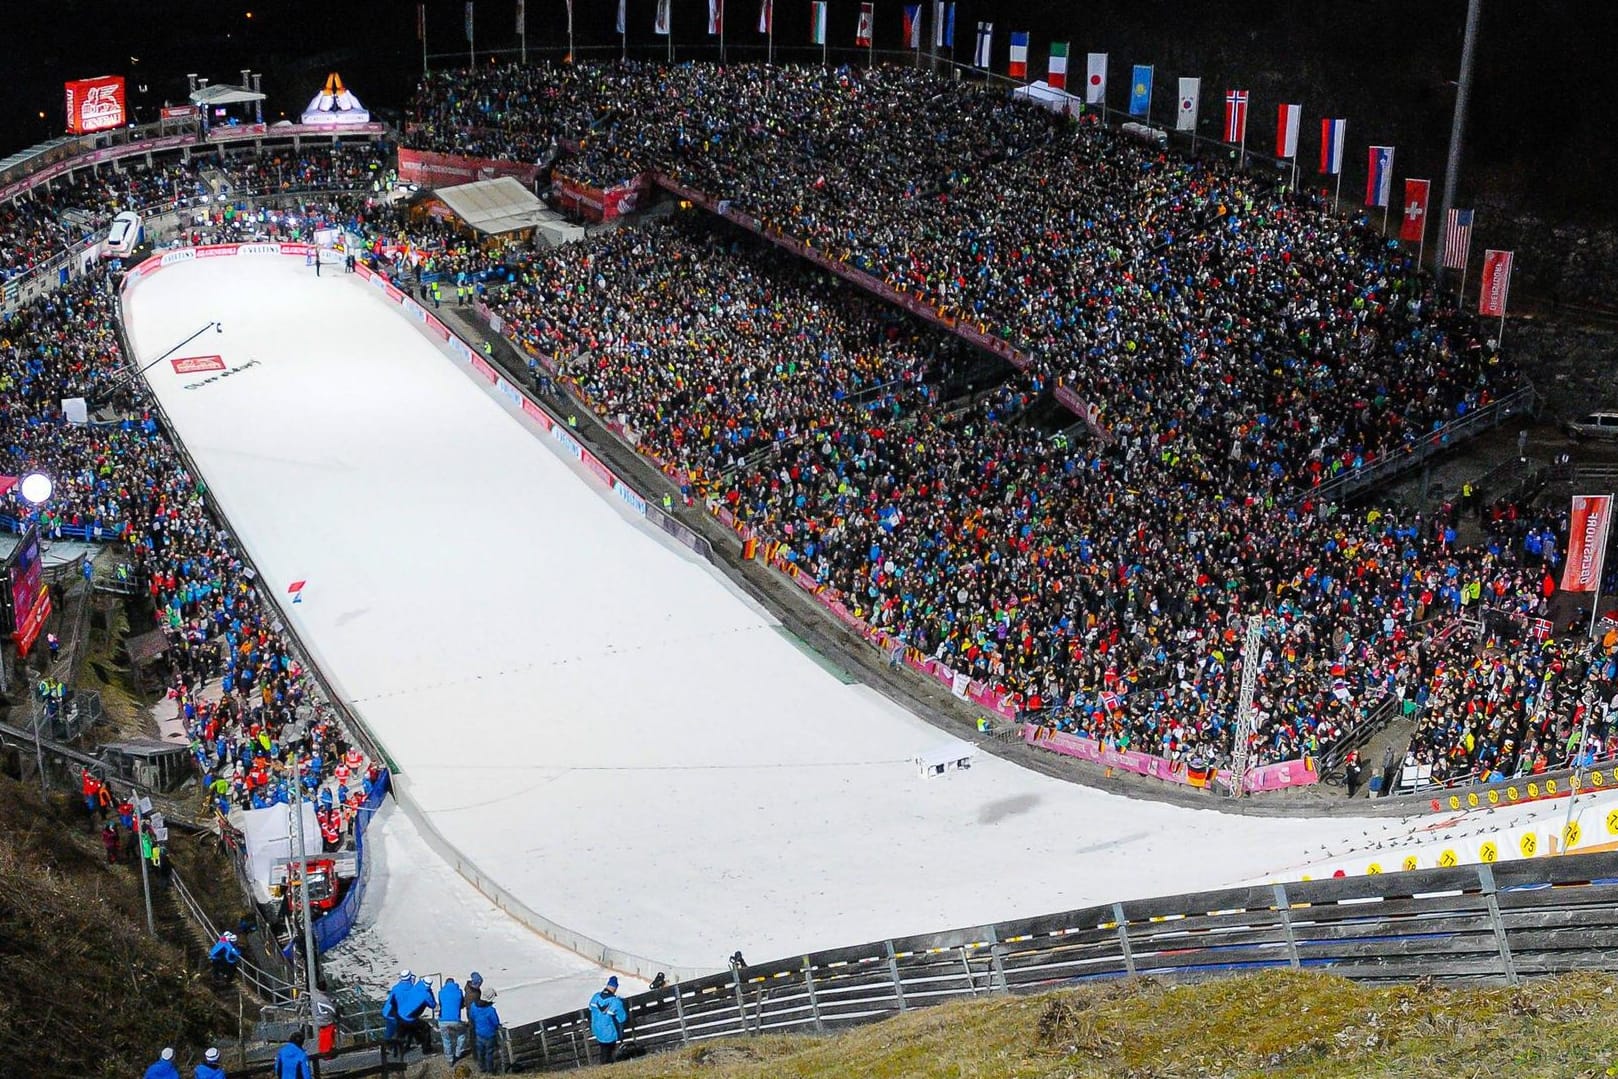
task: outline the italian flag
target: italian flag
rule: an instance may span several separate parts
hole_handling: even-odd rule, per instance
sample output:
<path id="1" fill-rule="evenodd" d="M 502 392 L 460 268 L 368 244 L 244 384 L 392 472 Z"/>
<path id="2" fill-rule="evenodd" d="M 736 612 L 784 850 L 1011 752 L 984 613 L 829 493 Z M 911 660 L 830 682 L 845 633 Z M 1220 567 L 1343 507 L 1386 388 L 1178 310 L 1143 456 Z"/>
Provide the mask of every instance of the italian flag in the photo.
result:
<path id="1" fill-rule="evenodd" d="M 811 35 L 813 43 L 824 45 L 826 40 L 827 4 L 824 0 L 816 0 L 812 3 L 811 20 Z"/>
<path id="2" fill-rule="evenodd" d="M 1068 44 L 1060 42 L 1053 42 L 1050 48 L 1050 53 L 1048 71 L 1048 84 L 1052 89 L 1065 90 L 1067 66 Z"/>

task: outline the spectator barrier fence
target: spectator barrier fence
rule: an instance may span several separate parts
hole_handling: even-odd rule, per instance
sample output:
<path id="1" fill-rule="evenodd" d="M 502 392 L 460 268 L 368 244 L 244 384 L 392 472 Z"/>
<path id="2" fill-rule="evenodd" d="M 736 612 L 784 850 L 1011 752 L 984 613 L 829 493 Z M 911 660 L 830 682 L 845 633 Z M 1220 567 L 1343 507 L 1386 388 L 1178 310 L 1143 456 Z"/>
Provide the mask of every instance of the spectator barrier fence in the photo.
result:
<path id="1" fill-rule="evenodd" d="M 1284 884 L 1253 884 L 1194 894 L 1103 904 L 1062 913 L 833 949 L 753 965 L 627 997 L 626 1044 L 651 1052 L 725 1036 L 828 1032 L 951 1001 L 1011 993 L 1032 993 L 1138 975 L 1183 982 L 1268 969 L 1317 970 L 1375 985 L 1429 978 L 1448 984 L 1516 985 L 1525 977 L 1591 970 L 1618 970 L 1618 851 Z M 511 1029 L 513 1062 L 522 1069 L 564 1070 L 594 1061 L 588 1011 L 582 1009 Z"/>

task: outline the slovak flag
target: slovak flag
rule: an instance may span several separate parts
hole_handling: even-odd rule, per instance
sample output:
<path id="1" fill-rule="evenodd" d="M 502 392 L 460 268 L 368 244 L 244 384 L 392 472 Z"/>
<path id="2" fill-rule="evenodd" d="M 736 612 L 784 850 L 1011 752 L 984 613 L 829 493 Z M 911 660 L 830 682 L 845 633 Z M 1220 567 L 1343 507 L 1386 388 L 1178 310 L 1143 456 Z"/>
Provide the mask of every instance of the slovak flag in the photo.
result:
<path id="1" fill-rule="evenodd" d="M 1224 142 L 1245 144 L 1249 93 L 1245 90 L 1232 90 L 1227 92 Z"/>
<path id="2" fill-rule="evenodd" d="M 772 32 L 773 16 L 773 0 L 762 0 L 758 26 L 758 33 L 767 35 Z"/>
<path id="3" fill-rule="evenodd" d="M 1106 91 L 1108 60 L 1108 53 L 1088 53 L 1087 61 L 1086 104 L 1104 104 Z"/>
<path id="4" fill-rule="evenodd" d="M 708 35 L 722 35 L 723 21 L 723 0 L 709 0 L 708 7 Z"/>
<path id="5" fill-rule="evenodd" d="M 1321 174 L 1340 175 L 1342 170 L 1346 132 L 1346 119 L 1321 119 L 1321 143 L 1320 170 Z"/>
<path id="6" fill-rule="evenodd" d="M 1008 76 L 1014 79 L 1025 79 L 1027 74 L 1027 57 L 1029 38 L 1028 32 L 1013 31 L 1010 35 L 1010 54 L 1008 70 Z"/>
<path id="7" fill-rule="evenodd" d="M 904 38 L 910 49 L 919 50 L 921 41 L 921 7 L 918 3 L 903 7 L 903 18 Z"/>
<path id="8" fill-rule="evenodd" d="M 1390 201 L 1394 151 L 1394 147 L 1380 146 L 1369 146 L 1368 173 L 1365 206 L 1387 207 Z"/>
<path id="9" fill-rule="evenodd" d="M 1301 118 L 1301 104 L 1280 104 L 1278 115 L 1277 144 L 1276 157 L 1284 159 L 1296 158 Z"/>

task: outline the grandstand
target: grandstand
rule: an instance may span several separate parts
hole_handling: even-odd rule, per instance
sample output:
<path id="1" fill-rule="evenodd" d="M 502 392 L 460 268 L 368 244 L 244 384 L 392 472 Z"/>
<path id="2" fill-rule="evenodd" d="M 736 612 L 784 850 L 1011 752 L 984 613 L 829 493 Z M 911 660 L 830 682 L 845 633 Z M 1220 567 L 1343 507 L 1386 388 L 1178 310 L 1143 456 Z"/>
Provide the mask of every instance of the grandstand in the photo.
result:
<path id="1" fill-rule="evenodd" d="M 1618 753 L 1618 629 L 1566 633 L 1576 601 L 1558 589 L 1570 521 L 1559 505 L 1501 490 L 1420 513 L 1353 486 L 1395 473 L 1514 413 L 1534 395 L 1511 351 L 1371 220 L 1278 176 L 1125 138 L 1093 116 L 1070 117 L 919 69 L 623 64 L 437 70 L 421 79 L 397 147 L 379 130 L 270 133 L 127 150 L 0 178 L 0 347 L 10 472 L 48 471 L 59 483 L 46 507 L 0 492 L 0 520 L 53 537 L 120 545 L 169 650 L 166 685 L 221 809 L 331 785 L 352 747 L 379 802 L 382 764 L 403 766 L 401 803 L 428 843 L 519 922 L 585 957 L 567 976 L 668 971 L 695 988 L 639 999 L 643 1011 L 727 995 L 721 1022 L 749 1029 L 744 983 L 799 976 L 808 1002 L 840 958 L 714 975 L 732 945 L 783 954 L 887 937 L 858 963 L 928 967 L 916 923 L 969 924 L 1216 886 L 1504 861 L 1605 847 L 1606 792 L 1539 805 Z M 592 191 L 634 191 L 614 227 L 556 247 L 462 235 L 383 196 L 411 155 L 504 160 Z M 1508 815 L 1410 823 L 1322 815 L 1318 784 L 1388 726 L 1400 733 L 1394 767 L 1423 784 L 1535 791 Z M 437 599 L 399 588 L 465 559 L 418 543 L 366 549 L 400 507 L 451 522 L 470 505 L 480 527 L 521 537 L 527 557 L 497 588 Z M 616 837 L 589 857 L 653 869 L 661 895 L 619 870 L 558 876 L 604 804 L 642 802 L 629 768 L 661 775 L 644 805 L 704 828 Z M 1124 801 L 1015 767 L 1064 746 L 1091 783 L 1116 768 L 1142 772 L 1194 810 Z M 995 755 L 924 787 L 895 786 L 930 737 L 923 720 L 979 735 Z M 285 258 L 334 233 L 359 241 L 360 273 L 319 281 Z M 1010 988 L 998 939 L 959 931 L 967 990 Z M 101 258 L 100 232 L 132 208 L 154 243 L 126 263 Z M 1476 878 L 1489 913 L 1490 977 L 1517 978 L 1493 879 Z M 204 317 L 221 380 L 163 362 Z M 552 1015 L 522 1051 L 550 1066 L 573 1020 Z M 1136 972 L 1123 926 L 1151 914 L 1073 928 L 1123 940 L 1109 973 Z M 807 610 L 837 651 L 809 662 L 794 627 Z M 1072 839 L 1087 880 L 1023 836 Z M 324 530 L 289 538 L 285 508 L 303 499 Z M 1208 815 L 1230 787 L 1267 819 Z M 335 947 L 359 912 L 359 891 L 317 945 Z M 826 665 L 890 670 L 874 691 Z M 83 397 L 98 423 L 68 423 L 61 400 Z M 736 583 L 771 575 L 782 592 L 745 597 Z M 530 837 L 526 867 L 508 857 L 512 832 Z M 533 994 L 525 1020 L 564 1010 Z M 655 1038 L 691 1040 L 684 1016 Z"/>

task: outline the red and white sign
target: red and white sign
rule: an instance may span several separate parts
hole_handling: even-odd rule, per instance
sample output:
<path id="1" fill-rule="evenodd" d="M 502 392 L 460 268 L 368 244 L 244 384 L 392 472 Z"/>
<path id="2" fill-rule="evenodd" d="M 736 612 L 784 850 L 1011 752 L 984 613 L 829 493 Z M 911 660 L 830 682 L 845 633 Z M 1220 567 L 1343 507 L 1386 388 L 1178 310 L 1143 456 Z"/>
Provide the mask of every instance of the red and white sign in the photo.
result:
<path id="1" fill-rule="evenodd" d="M 166 106 L 161 109 L 161 119 L 167 120 L 191 118 L 197 116 L 199 111 L 195 105 L 183 105 L 181 106 Z"/>
<path id="2" fill-rule="evenodd" d="M 1405 183 L 1404 206 L 1400 237 L 1404 242 L 1423 242 L 1429 202 L 1430 181 L 1423 179 L 1407 179 Z"/>
<path id="3" fill-rule="evenodd" d="M 174 371 L 180 374 L 188 374 L 211 371 L 220 371 L 225 369 L 226 365 L 221 356 L 215 355 L 206 356 L 178 357 L 171 360 Z"/>
<path id="4" fill-rule="evenodd" d="M 1479 300 L 1479 315 L 1487 317 L 1504 317 L 1506 309 L 1513 259 L 1513 251 L 1486 250 L 1483 268 L 1482 287 Z"/>
<path id="5" fill-rule="evenodd" d="M 67 129 L 72 134 L 90 133 L 123 126 L 126 118 L 126 98 L 125 81 L 122 76 L 104 76 L 95 78 L 72 81 L 65 84 L 65 97 Z"/>
<path id="6" fill-rule="evenodd" d="M 1612 495 L 1575 495 L 1572 500 L 1572 508 L 1568 554 L 1560 588 L 1570 592 L 1588 592 L 1597 590 L 1603 550 L 1606 544 L 1611 513 Z"/>

